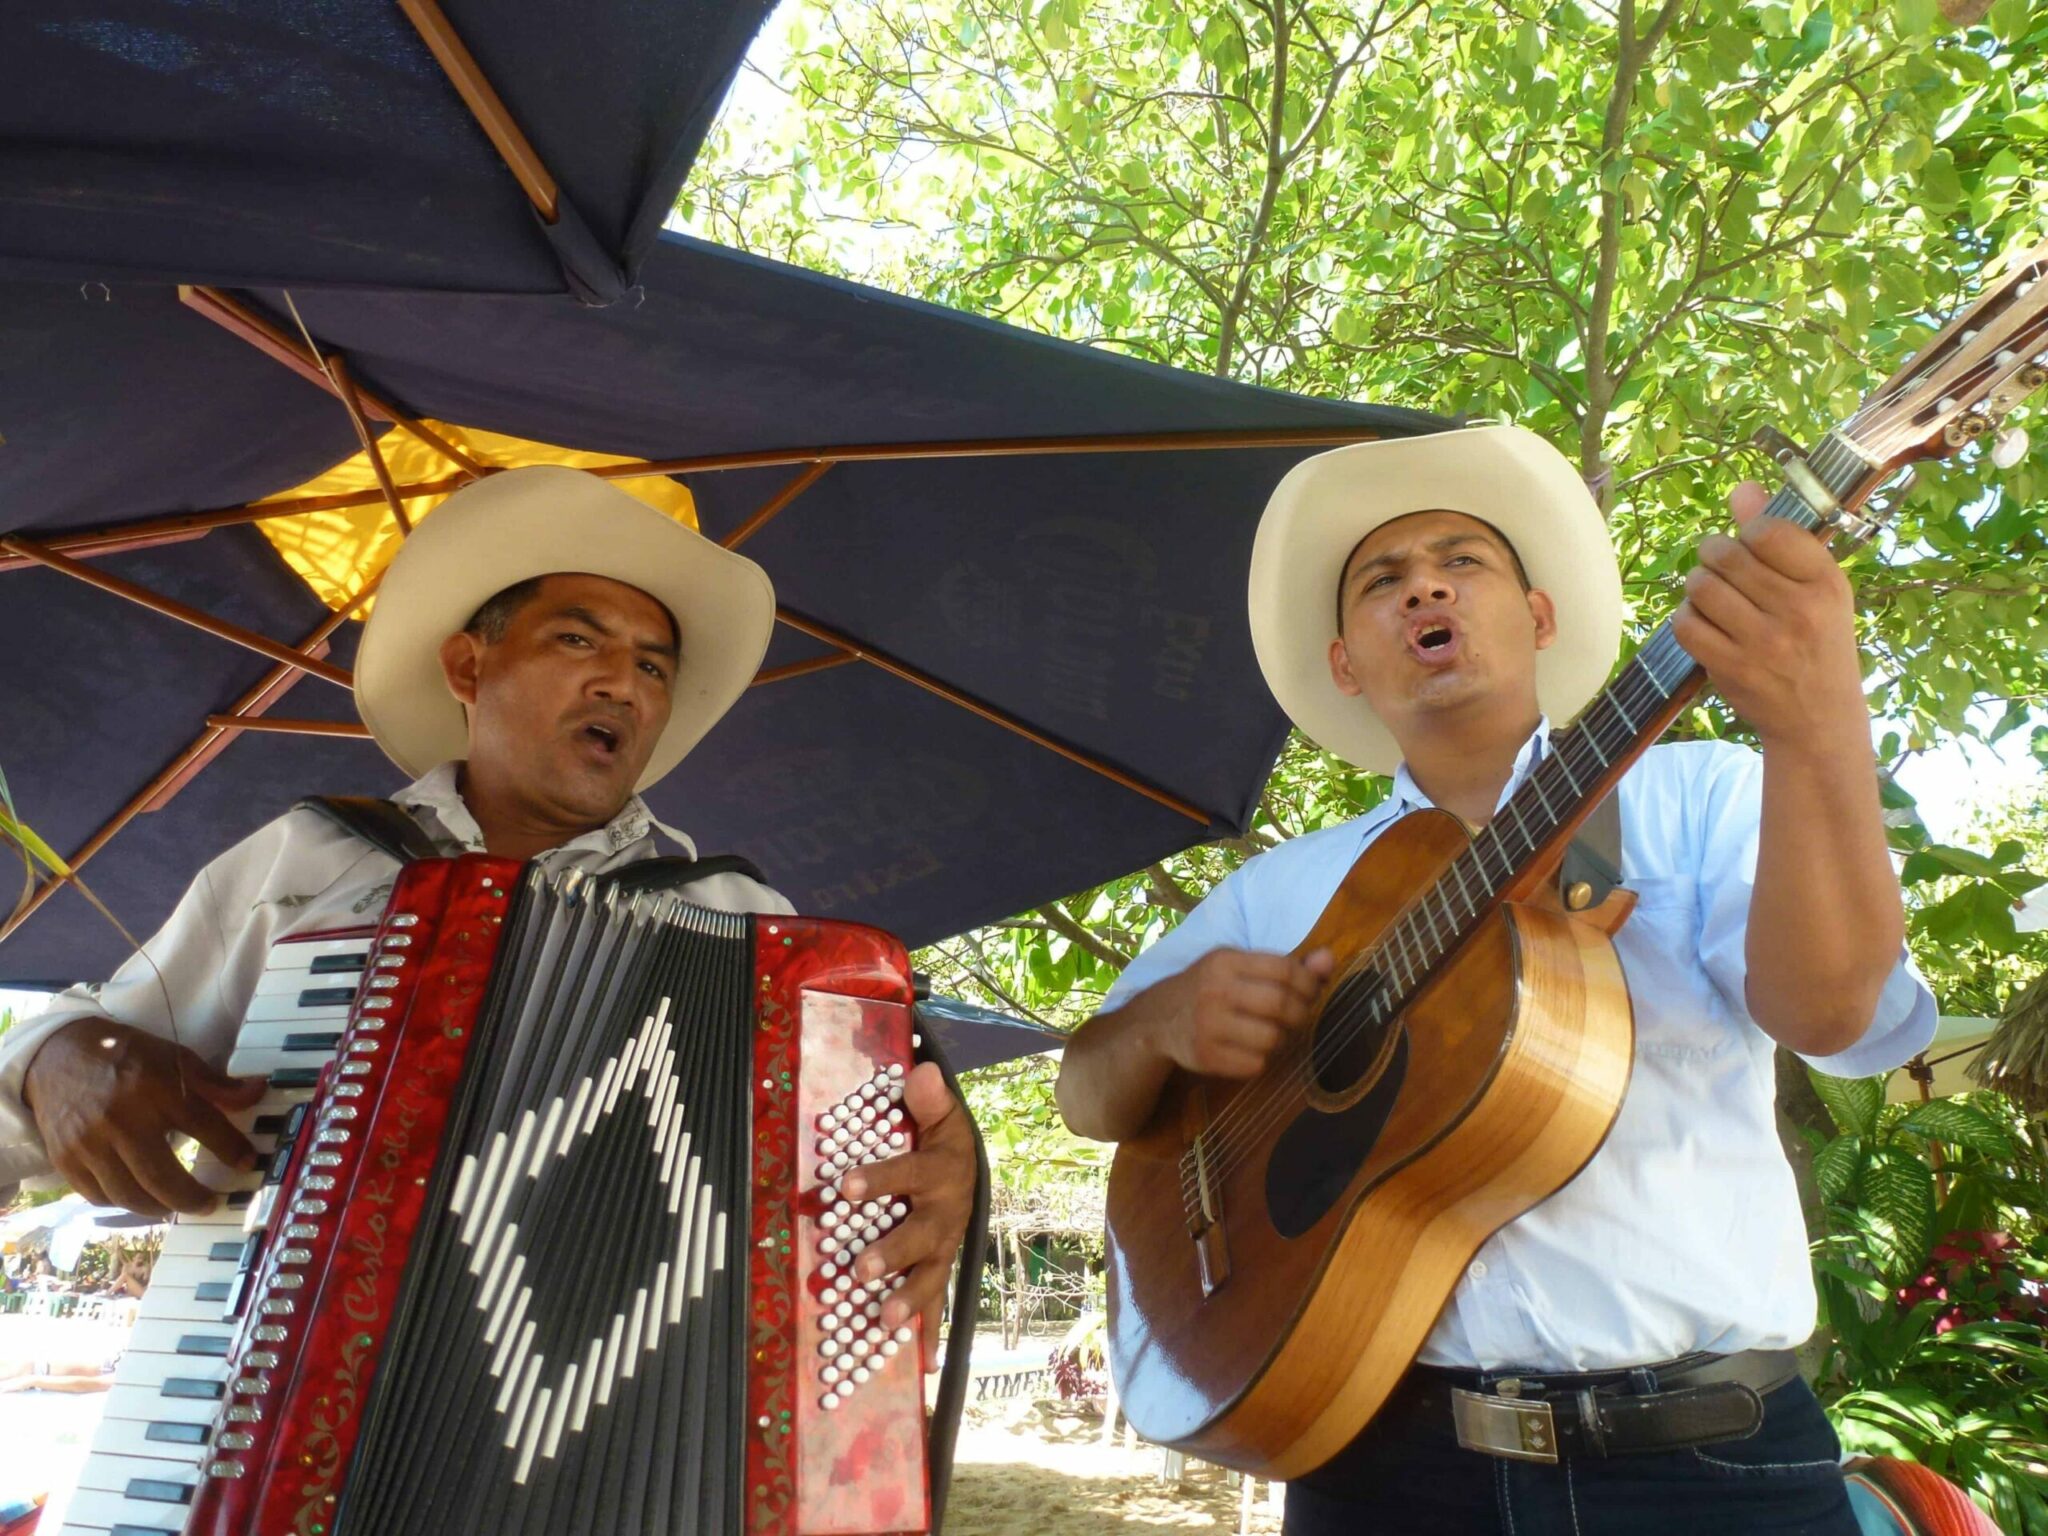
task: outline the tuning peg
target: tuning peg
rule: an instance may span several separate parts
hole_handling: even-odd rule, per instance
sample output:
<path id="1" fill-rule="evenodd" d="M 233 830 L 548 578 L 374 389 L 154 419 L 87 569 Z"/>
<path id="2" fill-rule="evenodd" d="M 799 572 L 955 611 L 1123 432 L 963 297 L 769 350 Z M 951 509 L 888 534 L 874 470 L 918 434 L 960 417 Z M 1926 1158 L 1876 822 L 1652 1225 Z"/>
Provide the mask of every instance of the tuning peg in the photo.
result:
<path id="1" fill-rule="evenodd" d="M 2001 470 L 2010 469 L 2020 462 L 2028 453 L 2030 441 L 2027 431 L 2022 427 L 2011 427 L 1998 434 L 1990 450 L 1990 457 L 1993 464 Z"/>

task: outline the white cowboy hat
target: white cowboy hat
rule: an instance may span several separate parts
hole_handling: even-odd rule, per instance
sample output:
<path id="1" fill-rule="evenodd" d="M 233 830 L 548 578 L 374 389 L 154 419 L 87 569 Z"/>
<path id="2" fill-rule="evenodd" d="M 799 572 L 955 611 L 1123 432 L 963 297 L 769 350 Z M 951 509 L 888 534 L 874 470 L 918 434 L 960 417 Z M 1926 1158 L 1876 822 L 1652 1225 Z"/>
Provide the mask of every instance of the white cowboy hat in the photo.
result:
<path id="1" fill-rule="evenodd" d="M 558 465 L 502 470 L 466 487 L 418 524 L 386 571 L 359 646 L 353 684 L 359 716 L 388 757 L 413 776 L 467 752 L 464 708 L 449 694 L 438 650 L 491 596 L 516 583 L 552 573 L 587 573 L 631 585 L 661 603 L 677 621 L 681 647 L 670 717 L 636 787 L 643 789 L 664 777 L 736 701 L 758 671 L 775 623 L 775 599 L 768 576 L 754 561 L 728 551 L 595 475 Z"/>
<path id="2" fill-rule="evenodd" d="M 1537 700 L 1547 717 L 1561 724 L 1576 714 L 1605 684 L 1618 655 L 1623 618 L 1620 573 L 1605 524 L 1587 488 L 1568 462 L 1543 439 L 1522 428 L 1490 425 L 1445 433 L 1352 445 L 1307 458 L 1287 474 L 1270 498 L 1256 534 L 1249 576 L 1249 624 L 1263 676 L 1284 711 L 1305 734 L 1330 752 L 1370 772 L 1393 773 L 1403 756 L 1392 734 L 1363 699 L 1343 695 L 1331 679 L 1327 660 L 1343 566 L 1360 541 L 1385 522 L 1420 511 L 1461 512 L 1492 525 L 1513 547 L 1531 583 L 1555 599 L 1557 637 L 1536 659 Z"/>

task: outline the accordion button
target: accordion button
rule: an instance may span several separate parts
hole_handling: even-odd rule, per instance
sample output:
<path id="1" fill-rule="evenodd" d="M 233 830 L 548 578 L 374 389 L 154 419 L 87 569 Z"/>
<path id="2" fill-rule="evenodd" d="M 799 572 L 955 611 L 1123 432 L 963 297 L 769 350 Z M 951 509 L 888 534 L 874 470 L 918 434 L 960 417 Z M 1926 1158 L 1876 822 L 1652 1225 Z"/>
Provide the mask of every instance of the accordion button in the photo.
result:
<path id="1" fill-rule="evenodd" d="M 240 1463 L 229 1460 L 216 1460 L 207 1464 L 206 1474 L 209 1478 L 228 1479 L 241 1477 L 245 1469 Z"/>
<path id="2" fill-rule="evenodd" d="M 832 1338 L 834 1343 L 838 1346 L 843 1347 L 852 1343 L 855 1337 L 854 1332 L 850 1327 L 842 1326 L 834 1330 Z"/>
<path id="3" fill-rule="evenodd" d="M 420 920 L 418 915 L 407 913 L 397 913 L 391 915 L 387 921 L 389 927 L 396 929 L 410 928 L 416 926 Z"/>
<path id="4" fill-rule="evenodd" d="M 834 1392 L 826 1392 L 820 1399 L 820 1406 L 829 1411 L 837 1408 L 841 1400 L 838 1394 Z"/>
<path id="5" fill-rule="evenodd" d="M 333 1175 L 323 1174 L 307 1174 L 302 1181 L 302 1187 L 308 1190 L 317 1191 L 327 1191 L 334 1189 L 335 1181 Z"/>
<path id="6" fill-rule="evenodd" d="M 837 1355 L 840 1349 L 840 1342 L 834 1337 L 829 1336 L 822 1339 L 819 1346 L 819 1352 L 822 1357 L 830 1359 Z"/>
<path id="7" fill-rule="evenodd" d="M 237 1423 L 258 1423 L 262 1421 L 263 1411 L 260 1405 L 252 1404 L 236 1404 L 227 1409 L 225 1416 L 226 1422 Z"/>
<path id="8" fill-rule="evenodd" d="M 864 1384 L 870 1379 L 871 1373 L 867 1366 L 856 1367 L 852 1374 L 852 1378 L 855 1384 Z"/>
<path id="9" fill-rule="evenodd" d="M 881 1346 L 881 1353 L 885 1356 L 894 1356 L 900 1348 L 899 1344 L 892 1338 L 883 1342 Z"/>
<path id="10" fill-rule="evenodd" d="M 244 1432 L 226 1432 L 218 1437 L 217 1444 L 219 1449 L 229 1451 L 241 1451 L 251 1449 L 254 1443 L 254 1436 Z"/>
<path id="11" fill-rule="evenodd" d="M 286 1337 L 287 1331 L 284 1327 L 277 1325 L 262 1325 L 253 1330 L 253 1338 L 260 1342 L 282 1342 Z"/>
<path id="12" fill-rule="evenodd" d="M 259 1375 L 251 1375 L 238 1378 L 233 1384 L 232 1391 L 242 1395 L 261 1395 L 267 1392 L 270 1384 L 269 1378 Z"/>
<path id="13" fill-rule="evenodd" d="M 294 1202 L 292 1210 L 295 1215 L 318 1216 L 326 1214 L 328 1209 L 328 1203 L 325 1199 L 311 1198 L 300 1198 Z"/>
<path id="14" fill-rule="evenodd" d="M 364 1012 L 372 1012 L 385 1011 L 391 1009 L 393 1005 L 393 999 L 382 996 L 372 996 L 363 1000 L 359 1009 Z"/>
<path id="15" fill-rule="evenodd" d="M 293 1314 L 296 1305 L 290 1298 L 270 1297 L 260 1302 L 259 1313 L 266 1316 L 281 1316 Z"/>
<path id="16" fill-rule="evenodd" d="M 911 1341 L 912 1333 L 910 1326 L 906 1325 L 898 1328 L 893 1336 L 896 1342 L 902 1345 Z"/>
<path id="17" fill-rule="evenodd" d="M 309 1249 L 288 1247 L 278 1251 L 277 1262 L 281 1265 L 303 1264 L 310 1261 L 311 1256 Z"/>
<path id="18" fill-rule="evenodd" d="M 310 1240 L 318 1236 L 318 1227 L 310 1223 L 290 1223 L 284 1229 L 283 1236 L 288 1241 Z"/>
<path id="19" fill-rule="evenodd" d="M 893 1063 L 887 1068 L 890 1079 L 900 1080 L 906 1075 L 904 1066 L 899 1063 Z"/>
<path id="20" fill-rule="evenodd" d="M 273 1369 L 278 1363 L 278 1355 L 272 1351 L 252 1351 L 247 1354 L 243 1361 L 244 1366 L 252 1370 Z"/>

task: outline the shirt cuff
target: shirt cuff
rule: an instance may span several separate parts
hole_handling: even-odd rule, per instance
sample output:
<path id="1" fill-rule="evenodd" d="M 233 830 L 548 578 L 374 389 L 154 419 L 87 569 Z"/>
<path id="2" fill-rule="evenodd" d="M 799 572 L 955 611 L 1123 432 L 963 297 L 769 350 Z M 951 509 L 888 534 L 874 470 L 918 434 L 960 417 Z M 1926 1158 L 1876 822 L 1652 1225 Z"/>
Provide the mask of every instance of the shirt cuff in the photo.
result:
<path id="1" fill-rule="evenodd" d="M 1880 994 L 1871 1024 L 1854 1046 L 1829 1056 L 1801 1056 L 1818 1070 L 1832 1077 L 1859 1078 L 1888 1073 L 1922 1053 L 1934 1037 L 1939 1015 L 1932 994 L 1903 951 Z"/>

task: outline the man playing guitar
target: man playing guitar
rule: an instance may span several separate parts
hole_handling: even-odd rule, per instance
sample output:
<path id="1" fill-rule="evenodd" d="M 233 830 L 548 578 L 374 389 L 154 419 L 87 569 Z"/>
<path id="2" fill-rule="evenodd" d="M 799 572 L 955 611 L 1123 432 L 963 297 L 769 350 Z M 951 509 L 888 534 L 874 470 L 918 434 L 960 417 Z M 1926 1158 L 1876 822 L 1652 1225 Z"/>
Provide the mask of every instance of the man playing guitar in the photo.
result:
<path id="1" fill-rule="evenodd" d="M 1615 939 L 1635 1017 L 1634 1073 L 1609 1136 L 1573 1181 L 1482 1244 L 1401 1385 L 1360 1436 L 1329 1462 L 1288 1485 L 1290 1533 L 1629 1533 L 1854 1536 L 1833 1432 L 1789 1352 L 1812 1332 L 1816 1305 L 1795 1181 L 1775 1136 L 1773 1052 L 1779 1044 L 1844 1077 L 1885 1072 L 1931 1039 L 1936 1006 L 1904 955 L 1901 897 L 1884 836 L 1849 583 L 1818 539 L 1760 513 L 1762 488 L 1745 484 L 1733 497 L 1739 536 L 1705 539 L 1672 628 L 1762 746 L 1701 742 L 1653 746 L 1620 781 L 1621 875 L 1638 905 Z M 1555 452 L 1523 430 L 1492 427 L 1336 450 L 1309 492 L 1269 506 L 1254 555 L 1252 628 L 1267 680 L 1295 724 L 1334 753 L 1395 779 L 1388 801 L 1350 823 L 1294 839 L 1250 861 L 1130 967 L 1064 1055 L 1058 1102 L 1077 1134 L 1122 1141 L 1144 1130 L 1173 1071 L 1248 1080 L 1309 1024 L 1340 955 L 1292 955 L 1364 848 L 1407 810 L 1438 806 L 1482 827 L 1545 754 L 1550 729 L 1595 696 L 1615 659 L 1622 615 L 1619 574 L 1596 506 Z M 1529 1462 L 1461 1427 L 1451 1406 L 1456 1390 L 1547 1399 L 1569 1439 L 1560 1458 Z M 1696 1388 L 1734 1382 L 1762 1407 L 1739 1439 L 1696 1418 Z M 1601 1434 L 1625 1416 L 1626 1445 Z"/>
<path id="2" fill-rule="evenodd" d="M 690 840 L 655 820 L 638 794 L 674 768 L 752 681 L 774 624 L 774 598 L 765 572 L 597 477 L 559 467 L 502 471 L 456 493 L 412 534 L 385 574 L 355 668 L 358 709 L 380 747 L 417 780 L 393 797 L 437 852 L 541 860 L 552 870 L 610 871 L 660 854 L 659 832 L 696 858 Z M 257 1154 L 225 1114 L 255 1104 L 265 1085 L 222 1072 L 271 945 L 293 935 L 374 924 L 393 890 L 395 859 L 303 806 L 271 822 L 203 869 L 160 932 L 105 985 L 72 989 L 0 1041 L 0 1197 L 19 1179 L 54 1169 L 89 1199 L 151 1215 L 208 1210 L 215 1199 L 174 1156 L 168 1137 L 189 1135 L 230 1166 L 254 1168 Z M 937 1065 L 922 1063 L 908 1077 L 904 1097 L 919 1125 L 918 1150 L 860 1171 L 864 1195 L 903 1194 L 917 1210 L 862 1256 L 863 1278 L 908 1272 L 888 1306 L 892 1324 L 925 1310 L 930 1342 L 947 1274 L 967 1226 L 977 1168 L 972 1134 Z M 746 873 L 723 869 L 686 886 L 689 901 L 722 910 L 788 914 L 788 900 Z"/>

